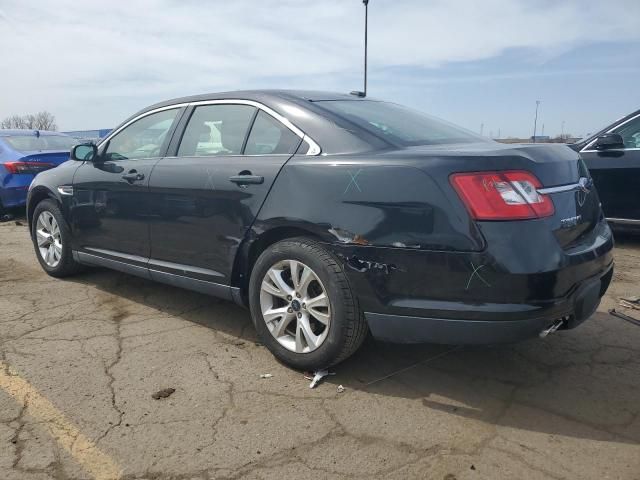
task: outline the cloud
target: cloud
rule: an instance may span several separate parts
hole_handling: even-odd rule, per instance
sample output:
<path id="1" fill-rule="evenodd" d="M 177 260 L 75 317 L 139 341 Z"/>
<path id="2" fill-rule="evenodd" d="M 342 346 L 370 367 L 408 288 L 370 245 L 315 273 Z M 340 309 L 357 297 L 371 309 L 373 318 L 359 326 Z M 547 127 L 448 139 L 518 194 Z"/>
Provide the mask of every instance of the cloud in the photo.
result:
<path id="1" fill-rule="evenodd" d="M 263 0 L 205 1 L 133 0 L 114 2 L 98 0 L 42 2 L 38 0 L 23 0 L 0 7 L 0 44 L 2 48 L 3 73 L 0 77 L 0 116 L 47 108 L 57 114 L 60 125 L 69 128 L 111 126 L 139 107 L 166 98 L 200 92 L 259 87 L 329 88 L 349 91 L 361 83 L 363 7 L 359 0 Z M 494 58 L 513 48 L 528 52 L 530 62 L 544 62 L 575 47 L 595 42 L 639 40 L 637 21 L 640 16 L 640 3 L 635 0 L 594 1 L 468 0 L 449 1 L 391 0 L 370 0 L 370 64 L 373 71 L 399 67 L 436 68 L 456 62 L 466 62 Z"/>

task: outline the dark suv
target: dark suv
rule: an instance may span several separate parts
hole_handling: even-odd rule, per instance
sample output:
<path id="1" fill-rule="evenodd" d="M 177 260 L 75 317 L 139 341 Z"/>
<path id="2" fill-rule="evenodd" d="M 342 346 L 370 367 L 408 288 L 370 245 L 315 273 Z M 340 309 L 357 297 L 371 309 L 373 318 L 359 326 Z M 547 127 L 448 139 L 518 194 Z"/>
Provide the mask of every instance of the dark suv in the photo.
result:
<path id="1" fill-rule="evenodd" d="M 343 360 L 358 348 L 369 330 L 375 337 L 397 342 L 486 343 L 514 341 L 578 325 L 594 312 L 611 279 L 613 240 L 587 169 L 576 152 L 563 145 L 501 145 L 439 120 L 387 102 L 323 92 L 255 91 L 194 96 L 153 105 L 129 118 L 98 145 L 75 146 L 71 161 L 37 176 L 29 191 L 28 216 L 37 257 L 47 274 L 63 277 L 78 271 L 82 265 L 99 265 L 225 298 L 250 307 L 259 336 L 277 357 L 293 366 L 306 369 L 325 367 Z"/>

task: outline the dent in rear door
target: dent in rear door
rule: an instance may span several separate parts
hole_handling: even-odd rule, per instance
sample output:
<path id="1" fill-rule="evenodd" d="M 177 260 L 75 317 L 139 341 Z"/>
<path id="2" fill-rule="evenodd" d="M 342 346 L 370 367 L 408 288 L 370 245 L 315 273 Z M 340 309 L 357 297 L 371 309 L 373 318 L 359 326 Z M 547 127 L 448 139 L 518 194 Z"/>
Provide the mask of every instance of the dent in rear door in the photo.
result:
<path id="1" fill-rule="evenodd" d="M 169 262 L 176 265 L 158 268 L 171 273 L 185 274 L 227 285 L 235 255 L 239 245 L 261 206 L 272 183 L 286 158 L 278 157 L 262 157 L 259 162 L 245 162 L 240 157 L 170 157 L 162 159 L 154 170 L 149 188 L 152 195 L 154 212 L 151 224 L 151 261 Z M 231 182 L 229 178 L 244 170 L 264 177 L 264 182 L 243 187 Z M 191 267 L 202 269 L 199 273 Z"/>

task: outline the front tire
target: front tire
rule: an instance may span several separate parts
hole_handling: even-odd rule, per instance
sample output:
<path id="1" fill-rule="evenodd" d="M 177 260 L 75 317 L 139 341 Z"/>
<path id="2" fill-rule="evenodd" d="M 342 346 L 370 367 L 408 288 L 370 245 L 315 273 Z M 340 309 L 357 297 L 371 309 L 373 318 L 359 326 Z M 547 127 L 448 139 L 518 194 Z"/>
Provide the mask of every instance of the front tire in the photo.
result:
<path id="1" fill-rule="evenodd" d="M 316 242 L 303 238 L 296 238 L 279 242 L 266 249 L 257 260 L 252 271 L 249 288 L 249 299 L 253 322 L 262 341 L 277 358 L 288 365 L 301 370 L 315 370 L 332 366 L 346 359 L 360 347 L 367 333 L 366 322 L 339 262 L 322 246 Z"/>
<path id="2" fill-rule="evenodd" d="M 71 248 L 71 231 L 57 203 L 49 198 L 38 203 L 34 211 L 32 225 L 32 239 L 38 261 L 46 273 L 54 277 L 65 277 L 81 271 L 83 267 L 74 260 Z"/>

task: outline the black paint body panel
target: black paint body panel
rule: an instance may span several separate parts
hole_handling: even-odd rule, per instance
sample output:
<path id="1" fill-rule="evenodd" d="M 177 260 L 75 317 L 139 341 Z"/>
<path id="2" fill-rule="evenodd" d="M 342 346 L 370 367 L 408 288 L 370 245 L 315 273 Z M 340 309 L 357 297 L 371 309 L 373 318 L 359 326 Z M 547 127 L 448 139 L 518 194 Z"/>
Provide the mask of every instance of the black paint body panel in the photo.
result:
<path id="1" fill-rule="evenodd" d="M 150 220 L 151 258 L 163 261 L 182 263 L 196 267 L 212 270 L 217 282 L 230 283 L 236 254 L 239 247 L 257 215 L 277 175 L 289 156 L 268 156 L 239 158 L 232 156 L 200 157 L 164 157 L 155 167 L 150 182 L 151 215 Z M 244 171 L 265 177 L 262 184 L 243 187 L 233 183 L 228 179 Z"/>

